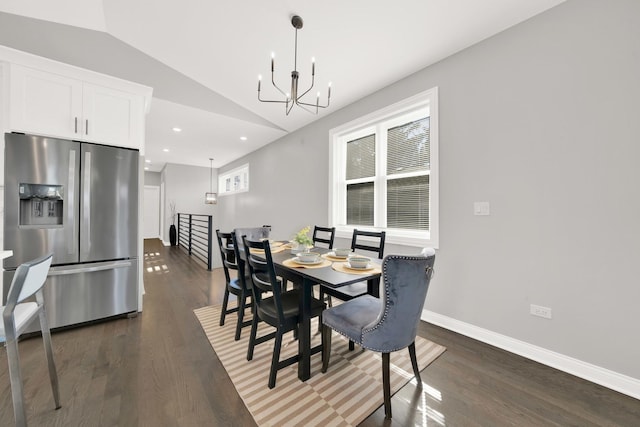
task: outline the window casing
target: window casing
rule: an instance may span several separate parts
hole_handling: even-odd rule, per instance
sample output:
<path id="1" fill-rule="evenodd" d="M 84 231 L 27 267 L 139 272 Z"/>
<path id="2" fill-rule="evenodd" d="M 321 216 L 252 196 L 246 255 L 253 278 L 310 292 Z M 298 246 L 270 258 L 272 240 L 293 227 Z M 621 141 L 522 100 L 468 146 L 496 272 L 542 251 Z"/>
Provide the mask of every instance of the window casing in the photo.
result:
<path id="1" fill-rule="evenodd" d="M 387 243 L 405 245 L 438 247 L 438 144 L 437 87 L 334 129 L 330 133 L 330 153 L 331 165 L 329 199 L 329 215 L 331 225 L 336 227 L 338 237 L 349 238 L 354 228 L 387 231 Z"/>
<path id="2" fill-rule="evenodd" d="M 221 196 L 249 191 L 249 164 L 246 164 L 218 176 L 218 194 Z"/>

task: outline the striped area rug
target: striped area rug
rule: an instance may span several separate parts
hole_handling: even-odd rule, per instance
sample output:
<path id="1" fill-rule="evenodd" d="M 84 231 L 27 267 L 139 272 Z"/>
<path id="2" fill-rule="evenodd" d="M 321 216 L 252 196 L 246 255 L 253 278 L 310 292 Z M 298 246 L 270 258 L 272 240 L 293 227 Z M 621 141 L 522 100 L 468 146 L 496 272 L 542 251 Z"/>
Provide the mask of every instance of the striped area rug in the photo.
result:
<path id="1" fill-rule="evenodd" d="M 332 336 L 332 349 L 331 360 L 327 373 L 321 374 L 321 354 L 313 355 L 311 361 L 311 378 L 305 382 L 298 380 L 296 363 L 278 371 L 276 387 L 270 390 L 267 385 L 274 340 L 256 346 L 253 361 L 246 361 L 249 328 L 243 328 L 241 341 L 234 341 L 235 324 L 236 318 L 235 314 L 228 316 L 224 327 L 219 326 L 221 306 L 207 306 L 194 311 L 211 345 L 225 368 L 237 391 L 259 426 L 355 426 L 383 404 L 381 369 L 381 354 L 362 350 L 357 345 L 355 351 L 348 351 L 348 341 L 335 332 Z M 391 389 L 394 394 L 413 377 L 408 350 L 391 353 Z M 417 336 L 416 345 L 419 368 L 423 369 L 445 351 L 444 347 Z M 296 354 L 298 345 L 289 332 L 283 339 L 281 360 Z M 317 317 L 312 322 L 312 346 L 320 344 L 320 334 L 316 334 L 317 322 Z M 258 331 L 258 336 L 274 330 L 262 322 Z"/>

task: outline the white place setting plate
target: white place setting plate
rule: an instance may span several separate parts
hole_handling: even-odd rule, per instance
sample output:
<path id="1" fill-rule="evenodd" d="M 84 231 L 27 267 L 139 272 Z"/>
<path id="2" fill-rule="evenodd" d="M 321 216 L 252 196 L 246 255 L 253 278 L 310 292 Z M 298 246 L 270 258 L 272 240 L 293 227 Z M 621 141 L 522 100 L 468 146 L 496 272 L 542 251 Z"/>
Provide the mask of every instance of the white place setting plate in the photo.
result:
<path id="1" fill-rule="evenodd" d="M 303 265 L 315 265 L 319 264 L 323 262 L 324 261 L 320 258 L 314 261 L 304 261 L 299 258 L 300 257 L 296 257 L 292 259 L 293 261 L 294 262 Z"/>
<path id="2" fill-rule="evenodd" d="M 348 262 L 347 261 L 346 266 L 349 268 L 355 270 L 367 270 L 372 268 L 372 267 L 371 263 L 369 263 L 365 266 L 353 266 Z"/>
<path id="3" fill-rule="evenodd" d="M 350 256 L 348 255 L 344 256 L 340 256 L 336 254 L 334 253 L 336 252 L 330 251 L 332 252 L 328 252 L 327 255 L 328 256 L 333 258 L 345 260 L 346 259 Z"/>

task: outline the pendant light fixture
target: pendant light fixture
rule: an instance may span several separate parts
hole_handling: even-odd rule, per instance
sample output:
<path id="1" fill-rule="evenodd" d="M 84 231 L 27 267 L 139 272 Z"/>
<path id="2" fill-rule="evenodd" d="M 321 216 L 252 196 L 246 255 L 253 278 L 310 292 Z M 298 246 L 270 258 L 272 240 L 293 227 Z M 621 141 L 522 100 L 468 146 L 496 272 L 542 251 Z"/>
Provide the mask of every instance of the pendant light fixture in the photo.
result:
<path id="1" fill-rule="evenodd" d="M 210 191 L 206 193 L 205 194 L 205 204 L 217 204 L 217 194 L 212 191 L 213 173 L 213 165 L 212 167 L 213 158 L 210 158 Z"/>
<path id="2" fill-rule="evenodd" d="M 318 114 L 319 108 L 326 108 L 329 106 L 331 93 L 331 83 L 328 84 L 327 105 L 320 105 L 320 92 L 317 92 L 315 104 L 311 103 L 303 102 L 302 98 L 313 89 L 315 80 L 315 58 L 312 58 L 311 77 L 311 85 L 307 90 L 300 94 L 298 90 L 299 77 L 299 73 L 297 69 L 297 31 L 303 27 L 303 20 L 299 15 L 293 15 L 290 22 L 295 29 L 294 69 L 291 73 L 291 83 L 290 92 L 286 93 L 277 86 L 274 79 L 274 72 L 275 66 L 274 55 L 272 52 L 271 63 L 271 79 L 273 86 L 286 98 L 283 100 L 265 100 L 260 97 L 261 87 L 261 76 L 258 76 L 258 100 L 262 102 L 279 103 L 285 104 L 285 112 L 288 116 L 294 104 L 307 111 L 313 114 Z"/>

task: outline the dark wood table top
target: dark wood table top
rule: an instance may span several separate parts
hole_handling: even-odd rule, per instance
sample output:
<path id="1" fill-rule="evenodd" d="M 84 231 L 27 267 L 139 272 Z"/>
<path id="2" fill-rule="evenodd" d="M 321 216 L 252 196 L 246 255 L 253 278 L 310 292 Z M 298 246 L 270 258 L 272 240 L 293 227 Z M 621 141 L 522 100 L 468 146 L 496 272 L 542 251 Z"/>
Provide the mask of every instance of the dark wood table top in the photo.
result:
<path id="1" fill-rule="evenodd" d="M 283 264 L 284 261 L 294 258 L 296 256 L 290 253 L 290 249 L 285 249 L 284 251 L 272 254 L 273 262 L 279 270 L 286 270 L 294 273 L 304 279 L 309 279 L 316 283 L 335 288 L 369 280 L 379 278 L 382 274 L 378 272 L 372 273 L 352 274 L 340 272 L 335 270 L 330 266 L 319 268 L 289 267 Z M 312 252 L 317 252 L 323 254 L 330 252 L 330 249 L 322 248 L 314 248 Z M 381 260 L 372 259 L 372 263 L 380 264 Z"/>

